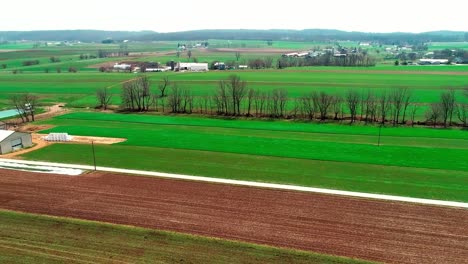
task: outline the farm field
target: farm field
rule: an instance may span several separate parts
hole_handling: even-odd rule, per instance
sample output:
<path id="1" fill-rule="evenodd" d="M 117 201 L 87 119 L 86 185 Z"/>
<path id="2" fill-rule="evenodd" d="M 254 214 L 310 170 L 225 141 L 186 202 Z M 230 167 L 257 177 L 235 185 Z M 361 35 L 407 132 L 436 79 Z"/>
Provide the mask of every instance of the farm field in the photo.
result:
<path id="1" fill-rule="evenodd" d="M 419 104 L 427 104 L 439 101 L 440 93 L 449 87 L 453 87 L 459 100 L 466 101 L 461 94 L 461 88 L 468 86 L 468 79 L 466 75 L 458 75 L 442 71 L 433 74 L 428 72 L 413 74 L 401 74 L 397 72 L 386 72 L 358 70 L 354 71 L 344 70 L 325 70 L 321 69 L 300 71 L 289 70 L 281 71 L 276 70 L 254 71 L 193 73 L 172 73 L 168 75 L 172 82 L 177 82 L 179 86 L 189 88 L 195 97 L 211 96 L 218 86 L 218 82 L 235 73 L 248 83 L 248 87 L 265 91 L 271 91 L 275 89 L 286 89 L 291 100 L 307 94 L 313 91 L 325 91 L 332 94 L 345 94 L 350 88 L 365 93 L 370 89 L 378 94 L 393 88 L 408 87 L 412 93 L 412 101 Z M 71 107 L 96 107 L 95 89 L 108 87 L 113 95 L 111 103 L 116 105 L 120 104 L 121 83 L 137 77 L 133 74 L 119 73 L 77 72 L 79 73 L 65 73 L 5 74 L 0 74 L 0 109 L 8 107 L 8 99 L 13 93 L 22 92 L 28 92 L 36 94 L 41 98 L 40 102 L 44 104 L 61 103 L 67 103 Z M 158 82 L 166 75 L 158 73 L 149 74 L 152 90 L 156 93 Z M 419 119 L 423 118 L 424 109 L 422 107 L 418 114 Z M 293 107 L 291 101 L 288 107 Z M 398 74 L 398 78 L 394 77 Z"/>
<path id="2" fill-rule="evenodd" d="M 7 68 L 0 67 L 0 109 L 10 109 L 8 99 L 14 93 L 30 92 L 40 97 L 40 104 L 47 105 L 59 103 L 66 103 L 68 107 L 91 108 L 96 107 L 95 89 L 108 87 L 113 95 L 111 104 L 120 105 L 121 83 L 138 76 L 130 73 L 99 73 L 98 69 L 100 65 L 126 61 L 149 61 L 165 63 L 170 60 L 189 61 L 186 51 L 181 52 L 180 57 L 176 56 L 177 41 L 161 41 L 159 42 L 136 42 L 128 44 L 129 57 L 113 58 L 100 58 L 80 60 L 80 54 L 96 54 L 98 49 L 116 51 L 120 49 L 120 44 L 86 44 L 60 45 L 52 44 L 32 49 L 34 43 L 20 42 L 0 45 L 0 63 Z M 329 93 L 344 95 L 350 88 L 365 93 L 370 89 L 378 94 L 393 88 L 406 87 L 412 91 L 412 102 L 422 105 L 416 116 L 418 120 L 424 120 L 424 112 L 428 104 L 439 101 L 440 93 L 450 87 L 456 89 L 459 100 L 466 101 L 461 95 L 460 89 L 468 86 L 468 66 L 394 66 L 379 64 L 375 67 L 312 67 L 290 68 L 281 70 L 213 71 L 206 73 L 170 73 L 169 77 L 172 82 L 177 82 L 181 88 L 189 88 L 195 97 L 211 96 L 217 87 L 219 81 L 233 74 L 237 74 L 248 83 L 249 88 L 267 91 L 278 89 L 286 89 L 290 99 L 289 108 L 292 108 L 292 100 L 314 91 L 325 91 Z M 251 59 L 269 57 L 278 59 L 283 53 L 333 45 L 331 42 L 309 42 L 275 41 L 270 47 L 266 41 L 218 40 L 208 40 L 210 46 L 206 49 L 193 49 L 193 57 L 201 62 L 226 61 L 236 60 L 235 53 L 238 49 L 242 52 L 238 63 L 245 63 Z M 167 74 L 153 73 L 149 75 L 152 90 L 156 93 L 158 82 Z M 39 60 L 40 65 L 22 66 L 25 60 Z M 340 42 L 340 45 L 348 47 L 357 46 L 359 42 Z M 51 63 L 50 57 L 58 57 L 61 62 Z M 78 73 L 67 73 L 70 67 L 76 68 Z M 433 45 L 450 45 L 446 43 L 433 43 Z M 183 43 L 196 44 L 197 40 Z M 14 69 L 22 73 L 11 74 Z M 57 73 L 57 68 L 61 69 L 62 73 Z M 50 73 L 44 73 L 47 68 Z"/>
<path id="3" fill-rule="evenodd" d="M 466 223 L 468 219 L 467 211 L 462 209 L 371 200 L 328 195 L 285 191 L 165 179 L 129 176 L 111 173 L 94 172 L 77 177 L 1 170 L 0 183 L 0 208 L 40 214 L 83 219 L 187 233 L 225 239 L 233 239 L 262 244 L 389 263 L 466 263 L 468 248 L 464 241 L 467 235 Z M 71 247 L 83 248 L 82 258 L 93 257 L 106 248 L 110 251 L 98 256 L 107 258 L 112 254 L 126 254 L 127 258 L 141 256 L 145 259 L 152 256 L 166 258 L 175 251 L 178 257 L 186 260 L 191 252 L 196 252 L 193 257 L 205 259 L 211 256 L 216 260 L 230 254 L 248 262 L 266 260 L 311 261 L 315 260 L 321 263 L 354 263 L 354 260 L 320 256 L 294 251 L 286 251 L 275 249 L 148 230 L 58 219 L 0 213 L 1 223 L 2 245 L 14 242 L 29 245 L 30 252 L 39 246 L 48 248 L 47 253 L 59 252 L 65 255 Z M 122 249 L 120 238 L 128 236 L 127 248 Z M 41 243 L 46 233 L 48 244 Z M 54 227 L 48 232 L 40 231 L 49 227 Z"/>
<path id="4" fill-rule="evenodd" d="M 127 141 L 116 145 L 96 146 L 96 158 L 99 166 L 119 167 L 245 180 L 281 183 L 365 192 L 380 193 L 445 200 L 468 201 L 468 168 L 465 158 L 468 153 L 468 136 L 465 131 L 456 129 L 400 128 L 382 128 L 381 146 L 377 146 L 379 128 L 374 126 L 357 126 L 276 121 L 229 120 L 189 117 L 152 116 L 123 114 L 73 113 L 38 123 L 56 126 L 44 132 L 66 132 L 73 135 L 115 137 L 125 137 Z M 89 145 L 57 144 L 23 155 L 28 159 L 85 164 L 92 164 L 92 153 Z"/>
<path id="5" fill-rule="evenodd" d="M 5 263 L 45 262 L 50 263 L 66 263 L 99 262 L 111 262 L 115 261 L 124 263 L 147 262 L 159 262 L 170 263 L 182 261 L 187 261 L 191 263 L 235 263 L 257 263 L 274 262 L 279 263 L 289 261 L 296 263 L 324 262 L 329 263 L 370 263 L 365 261 L 316 254 L 309 252 L 276 248 L 246 243 L 215 239 L 157 230 L 65 218 L 36 215 L 0 210 L 0 262 Z M 125 241 L 125 245 L 118 244 L 117 241 Z M 17 258 L 21 253 L 21 261 Z"/>
<path id="6" fill-rule="evenodd" d="M 117 44 L 66 42 L 5 42 L 0 44 L 0 112 L 13 110 L 12 95 L 30 93 L 38 97 L 37 113 L 45 112 L 51 105 L 67 111 L 51 113 L 21 129 L 42 133 L 61 132 L 82 136 L 125 138 L 124 142 L 111 145 L 72 143 L 40 143 L 13 158 L 165 172 L 219 178 L 283 184 L 461 202 L 468 203 L 468 132 L 455 125 L 448 129 L 403 125 L 399 127 L 367 125 L 362 122 L 350 125 L 346 115 L 350 112 L 344 101 L 342 108 L 345 120 L 332 123 L 302 120 L 276 119 L 202 115 L 202 100 L 209 98 L 209 114 L 216 112 L 214 94 L 222 81 L 234 74 L 247 83 L 247 87 L 266 94 L 253 95 L 260 98 L 279 89 L 287 91 L 286 119 L 306 106 L 295 103 L 316 91 L 343 97 L 351 90 L 357 91 L 362 100 L 370 92 L 377 96 L 406 87 L 411 94 L 411 103 L 403 119 L 409 121 L 409 109 L 417 108 L 415 120 L 431 125 L 428 109 L 440 108 L 441 93 L 454 89 L 456 102 L 468 104 L 468 65 L 403 66 L 410 55 L 409 49 L 384 44 L 361 47 L 357 41 L 296 42 L 292 41 L 218 40 L 209 38 L 209 48 L 195 48 L 176 51 L 182 45 L 195 45 L 202 41 L 184 41 L 124 42 Z M 76 177 L 0 169 L 0 263 L 126 262 L 247 263 L 367 263 L 371 261 L 394 263 L 468 263 L 467 231 L 468 213 L 462 208 L 423 205 L 340 196 L 246 187 L 91 171 Z M 144 75 L 140 73 L 110 72 L 115 63 L 130 63 L 143 68 L 156 62 L 166 65 L 170 60 L 245 65 L 255 59 L 263 59 L 275 66 L 271 69 L 192 72 L 147 73 L 153 102 L 149 112 L 137 114 L 123 113 L 121 97 L 123 84 Z M 283 53 L 325 49 L 347 53 L 368 54 L 376 59 L 376 67 L 297 67 L 274 69 Z M 169 98 L 175 84 L 187 98 L 194 98 L 193 114 L 170 114 Z M 468 49 L 467 43 L 431 42 L 427 51 L 418 51 L 417 59 L 428 51 L 447 49 Z M 104 88 L 112 95 L 108 111 L 93 111 L 97 104 L 96 91 Z M 160 98 L 158 86 L 165 77 L 169 78 L 168 96 Z M 16 121 L 0 117 L 11 127 L 15 127 Z M 112 57 L 123 51 L 128 57 Z M 152 62 L 144 67 L 134 62 Z M 303 62 L 287 59 L 296 66 Z M 247 109 L 245 97 L 241 108 Z M 328 59 L 337 60 L 330 52 Z M 34 141 L 42 136 L 34 134 Z"/>

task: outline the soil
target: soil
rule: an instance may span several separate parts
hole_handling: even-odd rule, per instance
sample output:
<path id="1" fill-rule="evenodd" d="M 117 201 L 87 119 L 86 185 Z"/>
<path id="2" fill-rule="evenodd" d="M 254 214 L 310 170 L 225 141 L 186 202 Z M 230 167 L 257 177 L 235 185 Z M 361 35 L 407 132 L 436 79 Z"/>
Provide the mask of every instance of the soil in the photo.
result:
<path id="1" fill-rule="evenodd" d="M 78 218 L 182 232 L 304 250 L 392 263 L 468 263 L 468 210 L 463 209 L 392 202 L 328 195 L 185 181 L 122 175 L 113 173 L 94 172 L 78 177 L 67 177 L 58 175 L 0 170 L 0 208 L 35 213 Z"/>

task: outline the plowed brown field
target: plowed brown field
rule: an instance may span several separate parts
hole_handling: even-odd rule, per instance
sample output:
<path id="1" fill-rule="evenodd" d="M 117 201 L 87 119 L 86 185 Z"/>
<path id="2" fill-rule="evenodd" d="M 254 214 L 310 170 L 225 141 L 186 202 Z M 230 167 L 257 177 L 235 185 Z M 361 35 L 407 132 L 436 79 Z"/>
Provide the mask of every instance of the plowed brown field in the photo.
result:
<path id="1" fill-rule="evenodd" d="M 468 210 L 362 199 L 328 195 L 264 189 L 186 181 L 130 176 L 108 173 L 91 173 L 78 177 L 0 170 L 0 208 L 28 212 L 78 218 L 183 232 L 271 245 L 315 251 L 322 253 L 395 263 L 468 263 Z"/>

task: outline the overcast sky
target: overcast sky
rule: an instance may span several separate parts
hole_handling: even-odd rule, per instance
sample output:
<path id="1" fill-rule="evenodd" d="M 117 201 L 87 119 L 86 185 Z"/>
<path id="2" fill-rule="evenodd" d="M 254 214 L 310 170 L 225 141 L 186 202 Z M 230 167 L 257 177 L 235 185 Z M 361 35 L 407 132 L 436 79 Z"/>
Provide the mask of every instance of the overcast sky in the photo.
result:
<path id="1" fill-rule="evenodd" d="M 0 31 L 21 30 L 87 29 L 118 30 L 152 30 L 160 32 L 169 32 L 202 29 L 303 29 L 316 28 L 371 32 L 421 32 L 439 30 L 447 30 L 468 31 L 467 0 L 422 1 L 416 0 L 343 0 L 325 1 L 289 0 L 285 1 L 273 0 L 202 0 L 198 1 L 178 0 L 138 0 L 132 1 L 112 0 L 82 0 L 76 1 L 54 0 L 7 0 L 0 4 Z"/>

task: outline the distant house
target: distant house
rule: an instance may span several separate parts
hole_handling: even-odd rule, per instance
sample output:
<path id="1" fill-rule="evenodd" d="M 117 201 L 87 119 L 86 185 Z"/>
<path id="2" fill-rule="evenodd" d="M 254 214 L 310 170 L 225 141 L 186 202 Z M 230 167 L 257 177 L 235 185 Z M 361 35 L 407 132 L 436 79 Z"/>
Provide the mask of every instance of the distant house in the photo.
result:
<path id="1" fill-rule="evenodd" d="M 294 52 L 292 53 L 287 53 L 282 55 L 282 57 L 298 57 L 298 54 L 300 53 Z"/>
<path id="2" fill-rule="evenodd" d="M 177 71 L 190 71 L 197 72 L 204 71 L 208 71 L 208 63 L 184 63 L 178 62 L 174 69 Z"/>
<path id="3" fill-rule="evenodd" d="M 457 57 L 453 59 L 453 63 L 458 64 L 468 64 L 468 58 Z"/>
<path id="4" fill-rule="evenodd" d="M 131 70 L 132 65 L 128 64 L 118 64 L 116 63 L 113 67 L 113 69 L 118 70 Z"/>
<path id="5" fill-rule="evenodd" d="M 215 62 L 213 65 L 213 69 L 218 70 L 226 70 L 226 66 L 224 62 Z"/>
<path id="6" fill-rule="evenodd" d="M 13 151 L 19 150 L 19 149 L 32 146 L 32 138 L 31 134 L 12 131 L 6 130 L 0 130 L 0 155 L 1 155 L 12 152 Z"/>
<path id="7" fill-rule="evenodd" d="M 340 53 L 336 53 L 332 56 L 337 57 L 345 57 L 348 55 L 346 54 Z"/>
<path id="8" fill-rule="evenodd" d="M 420 59 L 418 63 L 418 64 L 423 65 L 433 65 L 448 64 L 449 62 L 449 60 L 447 59 Z"/>
<path id="9" fill-rule="evenodd" d="M 239 65 L 238 68 L 241 69 L 248 69 L 248 65 Z"/>

